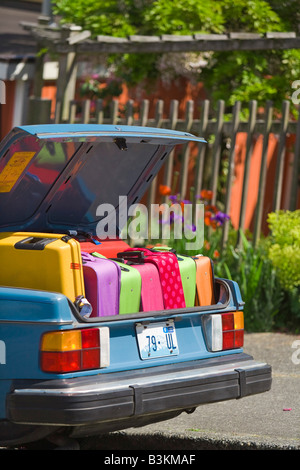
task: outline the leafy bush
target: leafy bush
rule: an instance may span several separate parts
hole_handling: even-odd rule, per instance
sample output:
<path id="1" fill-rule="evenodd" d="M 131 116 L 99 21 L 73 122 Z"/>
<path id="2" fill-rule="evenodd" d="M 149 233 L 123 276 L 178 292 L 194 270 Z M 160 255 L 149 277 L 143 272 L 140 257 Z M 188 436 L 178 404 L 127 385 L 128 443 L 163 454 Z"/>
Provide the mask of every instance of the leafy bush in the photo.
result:
<path id="1" fill-rule="evenodd" d="M 284 295 L 277 323 L 279 327 L 296 330 L 300 330 L 300 209 L 293 212 L 287 211 L 279 211 L 268 214 L 268 222 L 271 232 L 268 244 L 268 257 L 271 261 L 274 268 Z"/>
<path id="2" fill-rule="evenodd" d="M 284 295 L 278 281 L 275 270 L 267 256 L 267 252 L 264 240 L 255 247 L 247 238 L 243 232 L 241 232 L 242 244 L 240 248 L 236 248 L 236 238 L 237 232 L 232 230 L 231 239 L 215 267 L 216 275 L 234 280 L 238 283 L 241 291 L 242 297 L 245 303 L 244 311 L 245 323 L 245 329 L 248 331 L 270 331 L 275 328 L 277 316 L 280 310 Z"/>
<path id="3" fill-rule="evenodd" d="M 239 284 L 245 305 L 245 326 L 247 331 L 267 331 L 278 330 L 300 332 L 300 210 L 294 212 L 284 211 L 269 214 L 268 222 L 271 232 L 269 236 L 260 240 L 255 248 L 245 235 L 241 232 L 242 244 L 240 248 L 236 248 L 236 232 L 231 229 L 231 236 L 226 249 L 216 264 L 216 274 L 221 277 L 227 277 L 234 280 Z"/>
<path id="4" fill-rule="evenodd" d="M 268 256 L 276 270 L 278 277 L 283 288 L 290 292 L 300 286 L 300 210 L 292 212 L 288 211 L 281 211 L 270 213 L 268 217 L 268 223 L 271 230 L 270 243 L 268 252 Z"/>

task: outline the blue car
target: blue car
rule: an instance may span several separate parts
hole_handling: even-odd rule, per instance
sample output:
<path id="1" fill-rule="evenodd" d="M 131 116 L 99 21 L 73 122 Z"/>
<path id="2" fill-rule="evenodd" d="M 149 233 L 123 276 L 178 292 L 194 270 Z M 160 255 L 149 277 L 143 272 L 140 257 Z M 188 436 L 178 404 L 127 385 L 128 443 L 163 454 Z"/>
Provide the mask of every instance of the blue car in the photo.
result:
<path id="1" fill-rule="evenodd" d="M 0 281 L 0 446 L 22 445 L 44 439 L 60 442 L 132 427 L 138 427 L 175 417 L 184 412 L 190 412 L 200 405 L 243 397 L 267 391 L 271 386 L 271 366 L 258 362 L 243 352 L 243 303 L 237 282 L 214 278 L 214 302 L 209 305 L 198 305 L 149 311 L 138 310 L 127 314 L 96 316 L 92 314 L 90 300 L 83 295 L 75 298 L 59 288 L 47 289 L 39 282 L 52 265 L 52 257 L 37 265 L 36 251 L 45 254 L 48 241 L 41 244 L 42 234 L 59 234 L 64 242 L 73 239 L 80 245 L 80 236 L 90 243 L 106 245 L 98 231 L 104 228 L 111 239 L 118 238 L 127 222 L 120 197 L 131 207 L 140 200 L 175 146 L 204 140 L 187 133 L 162 129 L 128 126 L 98 125 L 40 125 L 14 128 L 0 144 L 0 251 L 2 262 Z M 2 241 L 21 233 L 29 247 L 15 244 L 7 257 Z M 70 264 L 73 271 L 80 275 L 83 266 L 78 261 Z M 31 286 L 27 281 L 28 271 L 35 273 L 35 284 Z M 27 252 L 27 265 L 18 262 L 18 256 Z M 61 274 L 54 263 L 51 274 L 56 278 Z"/>

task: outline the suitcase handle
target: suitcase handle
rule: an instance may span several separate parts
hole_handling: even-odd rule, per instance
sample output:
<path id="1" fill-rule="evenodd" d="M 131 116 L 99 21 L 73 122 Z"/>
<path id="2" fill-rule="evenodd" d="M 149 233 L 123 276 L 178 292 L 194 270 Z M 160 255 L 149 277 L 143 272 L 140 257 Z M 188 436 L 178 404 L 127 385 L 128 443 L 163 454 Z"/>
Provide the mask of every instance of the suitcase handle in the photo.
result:
<path id="1" fill-rule="evenodd" d="M 117 253 L 118 258 L 128 259 L 129 258 L 133 259 L 132 258 L 136 259 L 140 261 L 143 261 L 145 256 L 143 251 L 126 251 L 124 252 Z"/>
<path id="2" fill-rule="evenodd" d="M 109 258 L 109 260 L 116 262 L 123 263 L 125 262 L 124 258 Z M 129 269 L 124 266 L 120 266 L 121 271 L 127 272 L 131 271 Z"/>
<path id="3" fill-rule="evenodd" d="M 50 243 L 55 241 L 59 239 L 55 238 L 47 238 L 33 237 L 29 237 L 17 242 L 14 246 L 14 248 L 18 249 L 33 250 L 37 250 L 41 251 L 44 250 L 45 246 Z"/>
<path id="4" fill-rule="evenodd" d="M 95 262 L 97 261 L 97 258 L 94 256 L 88 253 L 82 252 L 81 255 L 83 261 L 88 262 L 88 261 Z"/>
<path id="5" fill-rule="evenodd" d="M 121 271 L 127 272 L 131 271 L 129 269 L 123 266 L 120 266 Z"/>
<path id="6" fill-rule="evenodd" d="M 168 249 L 163 249 L 163 247 L 160 247 L 158 245 L 157 249 L 149 248 L 149 252 L 150 251 L 154 253 L 172 253 L 176 255 L 177 254 L 175 249 L 174 248 Z M 160 248 L 162 249 L 160 251 L 159 247 Z"/>
<path id="7" fill-rule="evenodd" d="M 82 231 L 73 231 L 71 230 L 67 232 L 67 233 L 74 238 L 79 242 L 83 242 L 88 240 L 96 245 L 100 245 L 101 243 L 101 242 L 95 239 L 90 233 Z"/>

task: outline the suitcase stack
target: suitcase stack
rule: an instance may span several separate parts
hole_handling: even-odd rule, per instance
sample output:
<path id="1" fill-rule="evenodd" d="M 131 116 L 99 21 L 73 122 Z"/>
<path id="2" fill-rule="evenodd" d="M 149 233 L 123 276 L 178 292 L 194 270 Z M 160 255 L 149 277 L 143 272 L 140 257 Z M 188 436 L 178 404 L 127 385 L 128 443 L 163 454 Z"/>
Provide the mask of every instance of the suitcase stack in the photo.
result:
<path id="1" fill-rule="evenodd" d="M 81 253 L 79 243 L 68 235 L 44 233 L 12 232 L 0 233 L 0 255 L 2 266 L 0 273 L 0 284 L 10 287 L 16 287 L 59 292 L 64 294 L 74 303 L 77 297 L 85 295 L 84 282 L 81 263 Z"/>
<path id="2" fill-rule="evenodd" d="M 163 292 L 164 309 L 172 309 L 183 308 L 186 306 L 185 301 L 184 294 L 180 272 L 178 262 L 175 254 L 171 252 L 155 252 L 145 248 L 132 248 L 122 253 L 123 257 L 128 260 L 132 259 L 132 253 L 136 251 L 144 252 L 144 263 L 149 263 L 154 264 L 157 269 L 159 274 L 161 287 Z"/>
<path id="3" fill-rule="evenodd" d="M 177 255 L 168 248 L 159 247 L 154 250 L 142 248 L 129 248 L 123 240 L 108 242 L 107 249 L 102 249 L 100 254 L 97 247 L 107 244 L 96 245 L 93 241 L 85 241 L 81 243 L 69 235 L 46 233 L 6 232 L 0 234 L 0 254 L 3 268 L 0 272 L 0 284 L 7 286 L 59 292 L 67 296 L 75 304 L 77 299 L 86 297 L 93 307 L 91 317 L 129 314 L 138 312 L 157 311 L 197 306 L 207 306 L 215 303 L 214 280 L 212 260 L 206 256 L 198 255 L 193 257 Z M 83 251 L 83 247 L 89 248 L 87 252 Z M 115 255 L 108 258 L 106 254 Z"/>

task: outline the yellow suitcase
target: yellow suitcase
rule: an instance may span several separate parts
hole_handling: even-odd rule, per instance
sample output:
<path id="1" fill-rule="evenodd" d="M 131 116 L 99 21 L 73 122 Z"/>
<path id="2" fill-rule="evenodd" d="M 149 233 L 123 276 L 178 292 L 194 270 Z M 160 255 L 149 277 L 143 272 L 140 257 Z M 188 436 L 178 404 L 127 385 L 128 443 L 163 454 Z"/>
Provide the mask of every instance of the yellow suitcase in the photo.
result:
<path id="1" fill-rule="evenodd" d="M 11 287 L 16 287 L 36 289 L 64 293 L 73 303 L 77 297 L 85 294 L 80 245 L 77 241 L 66 235 L 60 234 L 19 232 L 10 233 L 12 232 L 0 233 L 0 257 L 1 261 L 0 278 L 0 285 Z"/>

